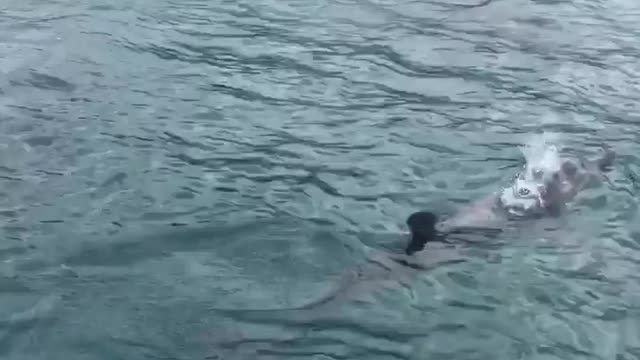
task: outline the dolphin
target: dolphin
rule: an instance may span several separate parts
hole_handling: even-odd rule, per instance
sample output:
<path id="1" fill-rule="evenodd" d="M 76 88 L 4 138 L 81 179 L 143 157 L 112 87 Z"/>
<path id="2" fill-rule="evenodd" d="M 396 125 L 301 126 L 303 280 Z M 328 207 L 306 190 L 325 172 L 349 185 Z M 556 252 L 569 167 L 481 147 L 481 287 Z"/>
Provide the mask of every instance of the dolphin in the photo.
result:
<path id="1" fill-rule="evenodd" d="M 406 223 L 409 229 L 409 243 L 405 250 L 407 256 L 422 251 L 428 242 L 444 241 L 448 235 L 456 233 L 481 232 L 499 232 L 510 221 L 525 220 L 558 215 L 567 204 L 574 199 L 579 192 L 589 186 L 593 180 L 601 177 L 613 165 L 616 153 L 605 145 L 597 158 L 581 160 L 561 156 L 556 146 L 545 144 L 520 148 L 526 160 L 525 164 L 508 185 L 460 209 L 451 216 L 442 218 L 432 211 L 419 211 L 412 214 L 407 218 Z"/>
<path id="2" fill-rule="evenodd" d="M 336 304 L 354 299 L 361 302 L 364 293 L 385 285 L 392 286 L 399 284 L 408 289 L 412 280 L 420 271 L 435 267 L 458 264 L 465 261 L 465 256 L 455 244 L 448 243 L 447 236 L 457 233 L 482 232 L 493 233 L 506 227 L 506 223 L 515 220 L 530 220 L 545 216 L 554 216 L 593 180 L 598 178 L 612 166 L 616 153 L 607 148 L 597 158 L 582 161 L 563 157 L 554 146 L 524 148 L 525 164 L 510 182 L 496 191 L 460 209 L 450 217 L 441 217 L 430 211 L 419 211 L 410 215 L 406 221 L 410 239 L 404 253 L 393 254 L 365 246 L 365 262 L 346 272 L 337 275 L 335 285 L 325 294 L 309 302 L 286 308 L 233 309 L 216 307 L 215 312 L 246 322 L 282 321 L 285 317 L 296 323 L 312 323 L 329 315 Z M 229 340 L 222 338 L 220 344 L 232 343 L 236 344 L 240 341 L 250 341 L 243 338 Z M 428 252 L 422 252 L 426 243 L 437 242 Z"/>

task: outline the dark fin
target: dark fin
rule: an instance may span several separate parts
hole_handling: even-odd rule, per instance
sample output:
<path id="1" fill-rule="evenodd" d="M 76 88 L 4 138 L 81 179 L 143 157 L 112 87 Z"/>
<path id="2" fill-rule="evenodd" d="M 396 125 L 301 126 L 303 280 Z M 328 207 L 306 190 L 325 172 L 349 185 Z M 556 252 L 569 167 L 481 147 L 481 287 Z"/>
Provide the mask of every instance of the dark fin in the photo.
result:
<path id="1" fill-rule="evenodd" d="M 431 212 L 422 211 L 411 214 L 406 221 L 411 233 L 411 239 L 405 251 L 406 255 L 411 255 L 416 252 L 423 250 L 427 242 L 435 241 L 438 237 L 438 233 L 436 229 L 436 225 L 438 221 L 438 216 Z"/>

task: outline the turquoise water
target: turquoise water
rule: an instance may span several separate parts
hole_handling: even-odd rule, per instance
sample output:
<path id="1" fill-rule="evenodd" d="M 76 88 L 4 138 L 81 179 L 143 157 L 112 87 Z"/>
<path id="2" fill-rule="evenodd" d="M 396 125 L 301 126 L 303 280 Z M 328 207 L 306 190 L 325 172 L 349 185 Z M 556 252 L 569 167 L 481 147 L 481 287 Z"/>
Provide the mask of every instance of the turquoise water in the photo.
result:
<path id="1" fill-rule="evenodd" d="M 52 1 L 3 2 L 0 14 L 0 359 L 609 359 L 640 359 L 640 234 L 636 195 L 639 174 L 640 3 L 630 0 L 496 0 L 474 9 L 432 1 L 216 1 L 178 0 Z M 388 257 L 401 252 L 405 218 L 421 208 L 444 213 L 498 188 L 523 162 L 517 146 L 541 131 L 558 134 L 570 155 L 591 156 L 603 142 L 617 150 L 618 160 L 607 181 L 583 193 L 561 217 L 529 223 L 490 242 L 430 248 L 421 256 L 426 269 L 414 269 L 390 262 Z"/>

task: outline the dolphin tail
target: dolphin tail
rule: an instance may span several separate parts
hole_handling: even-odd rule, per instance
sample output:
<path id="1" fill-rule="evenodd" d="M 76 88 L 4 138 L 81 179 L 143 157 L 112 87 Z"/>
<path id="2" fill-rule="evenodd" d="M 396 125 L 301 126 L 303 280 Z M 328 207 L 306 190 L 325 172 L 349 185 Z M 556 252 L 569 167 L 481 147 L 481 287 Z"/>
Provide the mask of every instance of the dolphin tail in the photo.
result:
<path id="1" fill-rule="evenodd" d="M 587 160 L 584 163 L 586 170 L 594 175 L 600 174 L 610 171 L 616 158 L 616 152 L 604 145 L 601 147 L 603 148 L 602 152 L 599 157 Z"/>
<path id="2" fill-rule="evenodd" d="M 423 250 L 427 242 L 438 240 L 438 232 L 436 229 L 436 225 L 438 222 L 438 216 L 432 212 L 424 211 L 420 211 L 410 215 L 406 221 L 411 233 L 411 239 L 405 251 L 406 255 L 411 255 L 416 252 Z"/>
<path id="3" fill-rule="evenodd" d="M 616 157 L 616 152 L 611 149 L 607 147 L 604 147 L 602 156 L 598 159 L 596 161 L 597 166 L 600 171 L 603 172 L 610 170 L 614 162 Z"/>

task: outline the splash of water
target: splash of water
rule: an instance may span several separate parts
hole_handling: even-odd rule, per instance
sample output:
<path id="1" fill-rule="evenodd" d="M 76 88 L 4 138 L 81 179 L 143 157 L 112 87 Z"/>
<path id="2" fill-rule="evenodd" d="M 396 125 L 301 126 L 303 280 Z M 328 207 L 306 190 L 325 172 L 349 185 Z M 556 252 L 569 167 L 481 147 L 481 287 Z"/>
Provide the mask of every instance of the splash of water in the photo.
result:
<path id="1" fill-rule="evenodd" d="M 523 146 L 518 147 L 526 161 L 525 172 L 522 174 L 525 179 L 531 179 L 543 177 L 560 171 L 562 162 L 558 148 L 558 137 L 552 134 L 543 133 L 543 134 L 530 138 L 528 142 Z"/>
<path id="2" fill-rule="evenodd" d="M 561 168 L 562 162 L 556 142 L 557 138 L 552 135 L 543 133 L 543 134 L 531 137 L 524 145 L 519 147 L 526 163 L 523 170 L 519 173 L 516 179 L 507 187 L 502 190 L 500 197 L 503 206 L 511 213 L 520 215 L 537 211 L 545 207 L 546 202 L 544 196 L 547 192 L 546 185 L 552 183 L 553 174 L 557 173 Z"/>

